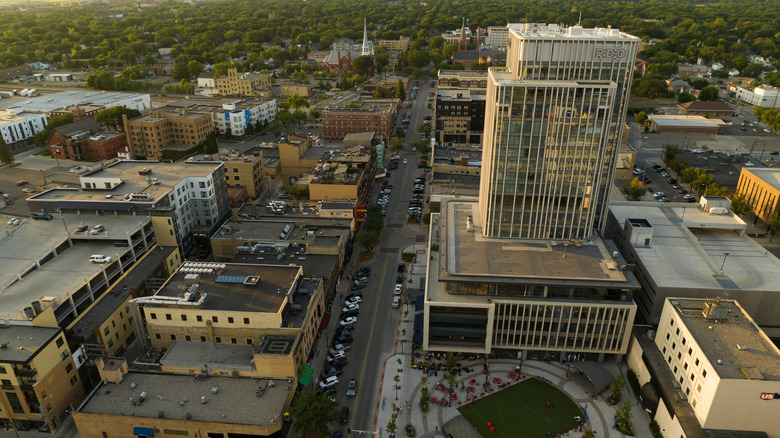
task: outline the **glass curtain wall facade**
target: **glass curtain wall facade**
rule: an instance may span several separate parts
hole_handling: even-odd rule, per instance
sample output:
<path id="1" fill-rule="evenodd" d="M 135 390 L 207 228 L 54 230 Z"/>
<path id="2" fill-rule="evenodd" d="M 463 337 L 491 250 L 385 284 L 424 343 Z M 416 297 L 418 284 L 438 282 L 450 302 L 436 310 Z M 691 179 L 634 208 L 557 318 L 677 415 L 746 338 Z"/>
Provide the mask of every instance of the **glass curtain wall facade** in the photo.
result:
<path id="1" fill-rule="evenodd" d="M 480 207 L 484 235 L 488 237 L 546 239 L 589 239 L 594 229 L 600 230 L 606 217 L 610 183 L 614 176 L 618 143 L 624 122 L 638 39 L 614 29 L 584 29 L 577 27 L 562 29 L 554 25 L 527 25 L 510 31 L 507 69 L 491 69 L 489 73 L 480 193 Z"/>

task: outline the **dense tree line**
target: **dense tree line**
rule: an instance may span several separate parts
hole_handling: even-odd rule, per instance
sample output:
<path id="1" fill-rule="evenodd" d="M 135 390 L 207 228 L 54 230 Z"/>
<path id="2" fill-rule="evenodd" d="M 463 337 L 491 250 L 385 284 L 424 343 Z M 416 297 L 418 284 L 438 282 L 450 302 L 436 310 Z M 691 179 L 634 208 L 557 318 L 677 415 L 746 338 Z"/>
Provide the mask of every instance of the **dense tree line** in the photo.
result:
<path id="1" fill-rule="evenodd" d="M 464 0 L 435 0 L 422 5 L 415 1 L 345 0 L 256 0 L 248 1 L 229 0 L 191 4 L 180 2 L 158 3 L 156 9 L 136 10 L 129 6 L 100 9 L 80 7 L 37 14 L 6 12 L 0 15 L 0 64 L 7 66 L 36 61 L 55 63 L 62 62 L 66 68 L 90 67 L 123 69 L 138 64 L 150 66 L 156 62 L 159 48 L 171 48 L 177 67 L 177 80 L 190 77 L 204 64 L 222 64 L 238 59 L 242 70 L 280 67 L 287 61 L 298 59 L 308 51 L 327 49 L 336 38 L 343 37 L 360 40 L 365 16 L 371 37 L 378 39 L 412 38 L 411 51 L 400 61 L 415 68 L 445 59 L 452 49 L 436 36 L 443 31 L 460 28 L 462 16 L 466 16 L 472 29 L 523 21 L 576 24 L 581 17 L 583 27 L 618 27 L 647 41 L 657 41 L 642 51 L 641 56 L 651 61 L 650 71 L 661 76 L 675 74 L 677 62 L 718 61 L 729 67 L 759 73 L 762 66 L 749 63 L 749 53 L 780 58 L 780 46 L 775 42 L 780 35 L 780 3 L 776 2 L 650 0 L 642 2 L 585 1 L 563 0 L 480 2 Z M 386 62 L 386 53 L 382 52 L 376 66 L 381 69 Z M 124 18 L 115 20 L 107 16 L 108 12 L 125 14 Z M 129 71 L 127 75 L 140 76 L 142 71 Z"/>

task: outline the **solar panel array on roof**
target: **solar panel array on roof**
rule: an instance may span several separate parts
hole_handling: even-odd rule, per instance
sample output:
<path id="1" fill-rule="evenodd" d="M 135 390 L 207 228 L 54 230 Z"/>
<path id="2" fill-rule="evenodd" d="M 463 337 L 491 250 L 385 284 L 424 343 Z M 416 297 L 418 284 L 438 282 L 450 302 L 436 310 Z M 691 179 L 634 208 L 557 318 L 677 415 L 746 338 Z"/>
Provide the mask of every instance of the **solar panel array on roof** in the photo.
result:
<path id="1" fill-rule="evenodd" d="M 246 276 L 219 275 L 217 275 L 215 281 L 218 283 L 235 283 L 242 284 L 246 281 L 248 277 Z"/>

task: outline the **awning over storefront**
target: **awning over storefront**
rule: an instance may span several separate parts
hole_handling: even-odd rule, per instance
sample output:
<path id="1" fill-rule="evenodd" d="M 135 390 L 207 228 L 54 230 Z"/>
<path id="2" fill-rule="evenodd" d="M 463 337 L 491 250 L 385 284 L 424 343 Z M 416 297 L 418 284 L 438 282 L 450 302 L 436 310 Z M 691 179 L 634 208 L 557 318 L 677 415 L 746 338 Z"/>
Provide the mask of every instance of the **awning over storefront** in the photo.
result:
<path id="1" fill-rule="evenodd" d="M 419 313 L 415 315 L 414 324 L 414 328 L 413 333 L 416 333 L 423 330 L 424 326 L 424 313 Z"/>
<path id="2" fill-rule="evenodd" d="M 608 387 L 614 378 L 614 376 L 604 367 L 596 362 L 590 361 L 585 361 L 581 362 L 575 362 L 567 363 L 567 365 L 580 371 L 586 377 L 586 381 L 579 379 L 573 379 L 587 392 L 592 395 L 599 394 Z"/>
<path id="3" fill-rule="evenodd" d="M 322 330 L 326 329 L 329 323 L 331 315 L 329 312 L 326 312 L 323 317 L 320 327 L 320 330 Z"/>
<path id="4" fill-rule="evenodd" d="M 416 311 L 423 311 L 424 309 L 424 295 L 420 295 L 416 297 L 415 302 L 415 307 Z"/>
<path id="5" fill-rule="evenodd" d="M 413 344 L 423 345 L 423 337 L 424 336 L 423 332 L 418 332 L 413 334 L 413 341 L 412 339 Z"/>

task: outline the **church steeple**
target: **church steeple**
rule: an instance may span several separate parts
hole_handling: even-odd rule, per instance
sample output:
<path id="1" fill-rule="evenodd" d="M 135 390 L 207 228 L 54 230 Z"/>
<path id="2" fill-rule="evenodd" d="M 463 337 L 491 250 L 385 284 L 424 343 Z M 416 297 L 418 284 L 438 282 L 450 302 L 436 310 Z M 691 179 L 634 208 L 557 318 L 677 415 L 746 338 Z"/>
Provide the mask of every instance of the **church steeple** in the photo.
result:
<path id="1" fill-rule="evenodd" d="M 467 50 L 468 42 L 466 39 L 465 28 L 465 15 L 463 18 L 460 36 L 458 51 L 465 51 Z"/>
<path id="2" fill-rule="evenodd" d="M 366 56 L 370 56 L 372 51 L 368 44 L 366 19 L 364 16 L 364 26 L 363 43 L 362 48 L 361 55 Z"/>

